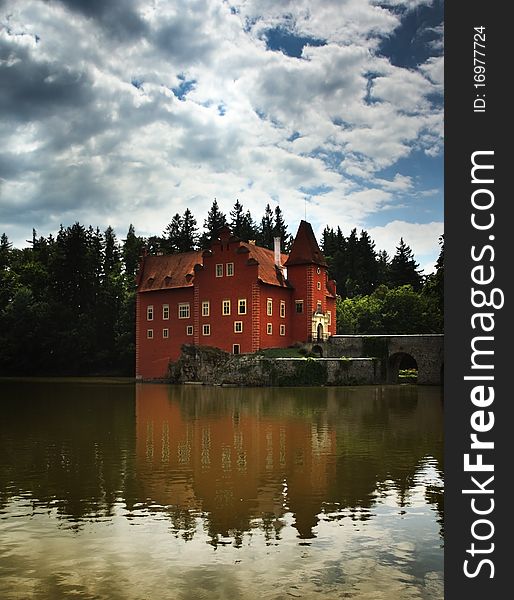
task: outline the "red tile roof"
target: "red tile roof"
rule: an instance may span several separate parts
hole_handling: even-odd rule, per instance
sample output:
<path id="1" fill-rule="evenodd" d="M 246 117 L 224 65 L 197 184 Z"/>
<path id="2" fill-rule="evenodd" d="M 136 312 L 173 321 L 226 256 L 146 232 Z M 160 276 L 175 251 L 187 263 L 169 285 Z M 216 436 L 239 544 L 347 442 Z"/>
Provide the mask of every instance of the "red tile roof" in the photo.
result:
<path id="1" fill-rule="evenodd" d="M 155 256 L 147 255 L 143 261 L 143 270 L 138 276 L 138 291 L 143 292 L 167 289 L 189 287 L 193 286 L 194 276 L 194 268 L 196 264 L 203 264 L 203 251 L 195 251 L 186 253 Z M 283 287 L 290 287 L 289 283 L 284 278 L 280 269 L 276 268 L 274 261 L 274 251 L 247 243 L 241 242 L 240 246 L 248 251 L 247 258 L 258 262 L 258 277 L 263 283 Z M 287 254 L 281 254 L 282 265 L 287 259 Z"/>
<path id="2" fill-rule="evenodd" d="M 248 259 L 252 258 L 259 263 L 258 270 L 258 277 L 263 283 L 283 287 L 291 287 L 287 281 L 282 275 L 282 271 L 275 266 L 274 255 L 274 251 L 252 244 L 241 242 L 241 246 L 247 248 L 249 251 Z M 288 257 L 288 254 L 281 254 L 281 263 L 284 264 Z"/>
<path id="3" fill-rule="evenodd" d="M 312 229 L 310 223 L 302 220 L 292 246 L 291 251 L 285 265 L 286 267 L 294 265 L 307 264 L 314 264 L 322 266 L 327 266 L 325 259 L 320 250 Z"/>
<path id="4" fill-rule="evenodd" d="M 145 256 L 143 263 L 143 271 L 138 276 L 138 291 L 141 292 L 165 289 L 188 287 L 193 285 L 194 271 L 195 264 L 202 264 L 202 251 L 193 251 L 185 253 L 155 256 Z"/>

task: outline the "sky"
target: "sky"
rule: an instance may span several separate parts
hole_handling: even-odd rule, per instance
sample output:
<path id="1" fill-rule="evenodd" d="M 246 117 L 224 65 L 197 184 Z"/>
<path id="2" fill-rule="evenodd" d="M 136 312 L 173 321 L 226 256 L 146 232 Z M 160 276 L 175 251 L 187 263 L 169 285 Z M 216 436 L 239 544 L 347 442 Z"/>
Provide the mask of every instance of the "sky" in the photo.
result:
<path id="1" fill-rule="evenodd" d="M 0 0 L 0 232 L 5 232 L 15 247 L 26 247 L 34 229 L 44 237 L 78 221 L 104 230 L 111 224 L 120 240 L 133 222 L 138 236 L 160 235 L 174 214 L 190 209 L 201 227 L 214 198 L 227 216 L 237 199 L 260 221 L 267 203 L 281 208 L 290 232 L 295 233 L 301 218 L 310 221 L 318 238 L 325 226 L 340 227 L 346 236 L 354 228 L 368 230 L 378 249 L 393 255 L 401 237 L 409 244 L 425 273 L 432 271 L 439 252 L 438 240 L 443 231 L 443 3 L 433 0 Z"/>

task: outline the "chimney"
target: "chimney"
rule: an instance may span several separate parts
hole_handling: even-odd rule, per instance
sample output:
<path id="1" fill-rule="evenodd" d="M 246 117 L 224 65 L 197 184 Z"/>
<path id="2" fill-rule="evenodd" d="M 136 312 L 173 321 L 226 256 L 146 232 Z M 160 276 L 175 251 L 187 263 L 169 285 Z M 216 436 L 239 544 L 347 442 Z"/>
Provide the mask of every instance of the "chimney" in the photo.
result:
<path id="1" fill-rule="evenodd" d="M 279 268 L 281 268 L 281 240 L 280 236 L 276 236 L 275 238 L 274 236 L 274 255 L 275 265 Z"/>

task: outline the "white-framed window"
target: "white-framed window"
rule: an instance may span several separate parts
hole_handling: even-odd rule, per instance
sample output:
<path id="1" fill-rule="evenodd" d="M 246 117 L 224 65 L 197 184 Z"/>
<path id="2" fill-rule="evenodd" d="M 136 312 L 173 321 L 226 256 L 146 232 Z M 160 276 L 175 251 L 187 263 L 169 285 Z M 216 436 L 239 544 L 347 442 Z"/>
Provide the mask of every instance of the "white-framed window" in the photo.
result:
<path id="1" fill-rule="evenodd" d="M 234 324 L 234 332 L 237 333 L 242 333 L 243 331 L 243 322 L 241 321 L 235 321 Z"/>
<path id="2" fill-rule="evenodd" d="M 169 304 L 164 304 L 162 308 L 162 319 L 165 320 L 169 320 Z"/>
<path id="3" fill-rule="evenodd" d="M 233 344 L 233 354 L 240 354 L 240 344 Z"/>
<path id="4" fill-rule="evenodd" d="M 163 340 L 164 339 L 168 339 L 169 337 L 169 329 L 167 328 L 163 328 L 162 333 Z"/>
<path id="5" fill-rule="evenodd" d="M 193 336 L 193 327 L 192 325 L 188 325 L 186 328 L 186 335 L 189 336 Z"/>
<path id="6" fill-rule="evenodd" d="M 209 316 L 210 314 L 210 301 L 202 301 L 202 316 Z"/>
<path id="7" fill-rule="evenodd" d="M 147 339 L 153 339 L 153 329 L 147 329 Z"/>
<path id="8" fill-rule="evenodd" d="M 285 336 L 286 332 L 286 328 L 285 324 L 281 324 L 280 327 L 280 334 L 281 336 Z"/>
<path id="9" fill-rule="evenodd" d="M 299 314 L 304 312 L 304 301 L 302 300 L 296 300 L 295 303 L 295 307 L 296 313 L 298 313 Z"/>
<path id="10" fill-rule="evenodd" d="M 211 328 L 210 324 L 203 324 L 202 329 L 202 334 L 205 336 L 209 336 L 211 333 Z"/>
<path id="11" fill-rule="evenodd" d="M 238 299 L 238 314 L 242 315 L 247 314 L 247 300 L 245 299 Z"/>
<path id="12" fill-rule="evenodd" d="M 328 319 L 328 325 L 331 325 L 332 323 L 331 315 L 331 311 L 327 311 Z"/>
<path id="13" fill-rule="evenodd" d="M 234 274 L 234 263 L 231 262 L 226 264 L 226 276 L 233 276 Z"/>
<path id="14" fill-rule="evenodd" d="M 273 306 L 273 302 L 271 298 L 267 298 L 267 316 L 272 316 Z"/>
<path id="15" fill-rule="evenodd" d="M 222 315 L 225 316 L 230 315 L 231 313 L 231 301 L 228 299 L 224 299 L 222 302 Z"/>
<path id="16" fill-rule="evenodd" d="M 216 264 L 215 269 L 216 269 L 215 274 L 216 272 L 216 277 L 222 277 L 223 275 L 223 264 Z"/>
<path id="17" fill-rule="evenodd" d="M 267 323 L 267 335 L 272 335 L 272 323 Z"/>
<path id="18" fill-rule="evenodd" d="M 183 319 L 190 318 L 190 303 L 179 303 L 178 306 L 178 317 L 179 319 Z"/>
<path id="19" fill-rule="evenodd" d="M 321 301 L 317 301 L 317 307 L 316 312 L 321 313 L 322 311 L 322 303 Z"/>
<path id="20" fill-rule="evenodd" d="M 321 271 L 320 266 L 319 268 L 318 266 L 316 271 L 318 275 L 322 272 Z"/>
<path id="21" fill-rule="evenodd" d="M 152 321 L 154 316 L 154 309 L 153 305 L 149 305 L 147 308 L 147 319 L 148 321 Z"/>
<path id="22" fill-rule="evenodd" d="M 317 283 L 317 290 L 321 290 L 321 283 L 319 280 Z"/>
<path id="23" fill-rule="evenodd" d="M 280 303 L 280 316 L 281 318 L 285 318 L 286 314 L 286 304 L 284 300 L 281 300 Z"/>

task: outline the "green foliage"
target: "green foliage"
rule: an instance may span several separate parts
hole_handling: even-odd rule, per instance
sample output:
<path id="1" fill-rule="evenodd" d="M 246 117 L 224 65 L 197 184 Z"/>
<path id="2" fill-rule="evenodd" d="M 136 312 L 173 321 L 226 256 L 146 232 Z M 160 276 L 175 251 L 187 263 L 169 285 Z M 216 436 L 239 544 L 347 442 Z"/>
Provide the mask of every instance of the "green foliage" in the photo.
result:
<path id="1" fill-rule="evenodd" d="M 243 241 L 247 242 L 250 240 L 255 240 L 257 237 L 257 227 L 248 209 L 245 214 L 243 210 L 243 206 L 237 199 L 233 209 L 230 213 L 231 218 L 230 227 L 234 236 Z"/>
<path id="2" fill-rule="evenodd" d="M 412 250 L 408 245 L 404 243 L 403 238 L 401 238 L 395 254 L 391 262 L 389 272 L 389 282 L 394 287 L 405 285 L 410 285 L 416 290 L 420 290 L 422 283 L 422 279 L 421 272 L 418 268 L 419 264 L 415 261 Z"/>
<path id="3" fill-rule="evenodd" d="M 260 246 L 270 249 L 273 249 L 274 243 L 273 239 L 274 235 L 274 215 L 272 209 L 268 203 L 265 208 L 265 211 L 260 224 L 257 241 Z"/>
<path id="4" fill-rule="evenodd" d="M 220 210 L 216 199 L 214 199 L 213 203 L 204 222 L 205 233 L 200 237 L 200 248 L 207 248 L 213 240 L 216 240 L 219 236 L 221 229 L 228 223 L 225 214 Z"/>
<path id="5" fill-rule="evenodd" d="M 435 299 L 428 295 L 417 292 L 409 284 L 394 288 L 389 288 L 385 286 L 379 286 L 376 291 L 367 296 L 358 296 L 354 298 L 338 299 L 336 308 L 337 312 L 337 333 L 342 334 L 401 334 L 424 333 L 438 333 L 442 331 L 442 313 Z"/>
<path id="6" fill-rule="evenodd" d="M 37 375 L 132 374 L 134 360 L 134 274 L 138 260 L 130 257 L 139 244 L 132 226 L 123 249 L 119 245 L 114 232 L 109 226 L 103 235 L 99 230 L 76 223 L 68 228 L 61 227 L 56 238 L 37 238 L 34 231 L 31 246 L 20 250 L 4 246 L 9 251 L 0 271 L 0 375 Z"/>

